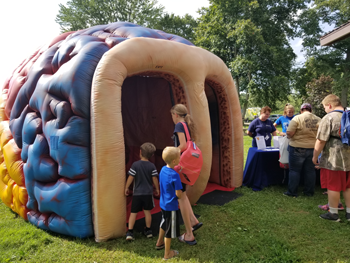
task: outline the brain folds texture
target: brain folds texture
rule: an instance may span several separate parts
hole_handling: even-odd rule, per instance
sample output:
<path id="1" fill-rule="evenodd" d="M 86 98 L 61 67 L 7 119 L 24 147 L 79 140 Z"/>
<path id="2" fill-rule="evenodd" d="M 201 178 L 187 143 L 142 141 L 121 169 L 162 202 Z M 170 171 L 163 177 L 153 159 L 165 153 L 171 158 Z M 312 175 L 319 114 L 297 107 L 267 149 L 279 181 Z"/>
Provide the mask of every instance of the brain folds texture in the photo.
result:
<path id="1" fill-rule="evenodd" d="M 10 78 L 5 82 L 0 99 L 0 156 L 0 197 L 4 203 L 26 220 L 43 229 L 78 237 L 87 237 L 93 235 L 91 192 L 90 105 L 92 79 L 97 65 L 104 54 L 116 45 L 131 38 L 140 37 L 155 38 L 178 42 L 189 45 L 194 45 L 183 38 L 160 31 L 141 27 L 128 22 L 118 22 L 107 25 L 97 26 L 88 29 L 62 34 L 46 45 L 37 50 L 17 67 Z"/>

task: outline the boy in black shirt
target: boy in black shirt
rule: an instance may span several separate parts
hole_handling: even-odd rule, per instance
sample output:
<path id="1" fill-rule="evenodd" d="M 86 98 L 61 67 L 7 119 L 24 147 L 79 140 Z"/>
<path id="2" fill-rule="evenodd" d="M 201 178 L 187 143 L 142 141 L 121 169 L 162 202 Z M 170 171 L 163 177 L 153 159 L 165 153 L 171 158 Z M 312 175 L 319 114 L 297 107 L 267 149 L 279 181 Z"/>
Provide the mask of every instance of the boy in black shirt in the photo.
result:
<path id="1" fill-rule="evenodd" d="M 152 230 L 150 229 L 152 217 L 151 216 L 151 210 L 154 206 L 153 193 L 153 187 L 152 180 L 156 188 L 156 194 L 159 195 L 159 187 L 157 177 L 158 173 L 154 164 L 149 161 L 149 159 L 154 153 L 156 151 L 156 147 L 151 143 L 144 143 L 140 148 L 140 160 L 133 163 L 128 173 L 129 175 L 126 183 L 125 190 L 125 195 L 128 196 L 129 194 L 129 187 L 134 180 L 133 191 L 133 196 L 131 209 L 131 213 L 129 219 L 129 228 L 126 234 L 126 240 L 134 240 L 133 229 L 136 219 L 137 213 L 143 210 L 145 215 L 146 228 L 145 229 L 144 234 L 149 238 L 153 237 Z"/>

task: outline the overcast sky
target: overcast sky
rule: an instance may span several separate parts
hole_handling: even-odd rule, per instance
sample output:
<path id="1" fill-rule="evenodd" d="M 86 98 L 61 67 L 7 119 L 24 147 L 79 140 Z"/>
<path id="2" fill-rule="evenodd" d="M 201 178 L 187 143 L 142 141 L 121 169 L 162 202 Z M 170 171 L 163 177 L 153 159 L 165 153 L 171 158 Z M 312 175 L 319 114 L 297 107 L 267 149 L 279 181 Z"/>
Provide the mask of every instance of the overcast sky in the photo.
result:
<path id="1" fill-rule="evenodd" d="M 0 86 L 1 88 L 5 80 L 20 63 L 34 51 L 38 47 L 43 45 L 56 36 L 60 34 L 59 25 L 55 22 L 55 18 L 58 13 L 60 3 L 66 4 L 68 0 L 3 0 L 0 4 L 0 30 L 1 34 L 0 45 Z M 166 12 L 182 16 L 188 13 L 194 17 L 198 17 L 197 10 L 202 7 L 209 7 L 209 0 L 158 0 L 159 4 L 164 6 Z M 291 43 L 298 57 L 298 61 L 302 61 L 303 57 L 300 52 L 302 41 L 296 40 Z"/>

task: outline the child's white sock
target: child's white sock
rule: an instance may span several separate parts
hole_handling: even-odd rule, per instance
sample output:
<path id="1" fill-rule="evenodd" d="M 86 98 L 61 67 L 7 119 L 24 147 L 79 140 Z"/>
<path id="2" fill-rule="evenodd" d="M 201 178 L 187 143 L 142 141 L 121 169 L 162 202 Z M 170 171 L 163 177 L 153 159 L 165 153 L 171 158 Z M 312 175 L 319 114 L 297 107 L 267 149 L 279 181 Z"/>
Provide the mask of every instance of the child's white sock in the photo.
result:
<path id="1" fill-rule="evenodd" d="M 329 207 L 330 213 L 334 214 L 338 214 L 338 208 L 335 208 Z"/>
<path id="2" fill-rule="evenodd" d="M 350 213 L 350 208 L 348 207 L 346 207 L 346 212 L 349 213 Z"/>

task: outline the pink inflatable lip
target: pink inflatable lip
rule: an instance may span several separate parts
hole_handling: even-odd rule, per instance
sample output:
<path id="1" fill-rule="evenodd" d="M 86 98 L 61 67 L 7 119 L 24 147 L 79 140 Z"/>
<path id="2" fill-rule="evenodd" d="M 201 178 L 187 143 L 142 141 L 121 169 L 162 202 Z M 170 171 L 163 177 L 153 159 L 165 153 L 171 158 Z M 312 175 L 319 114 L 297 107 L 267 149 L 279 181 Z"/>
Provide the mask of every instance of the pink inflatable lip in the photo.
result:
<path id="1" fill-rule="evenodd" d="M 187 191 L 192 203 L 197 201 L 207 185 L 210 176 L 213 150 L 211 140 L 210 120 L 208 102 L 205 89 L 212 89 L 219 101 L 220 109 L 220 131 L 221 149 L 217 153 L 223 161 L 220 170 L 222 184 L 227 187 L 240 186 L 242 182 L 243 166 L 243 139 L 241 117 L 235 113 L 240 111 L 238 97 L 231 75 L 224 63 L 217 57 L 209 52 L 199 48 L 164 40 L 144 38 L 135 38 L 120 43 L 103 56 L 96 69 L 92 85 L 91 108 L 91 136 L 93 153 L 92 157 L 93 177 L 93 207 L 95 239 L 101 241 L 124 235 L 126 219 L 125 214 L 109 216 L 111 210 L 125 211 L 124 192 L 125 170 L 122 103 L 121 96 L 124 83 L 126 79 L 136 75 L 161 77 L 171 83 L 175 103 L 181 103 L 186 104 L 200 132 L 196 142 L 202 151 L 203 155 L 203 166 L 200 176 L 194 186 Z M 105 191 L 109 188 L 115 189 L 115 191 Z M 98 122 L 103 116 L 105 121 Z M 108 110 L 109 116 L 104 115 Z M 114 200 L 112 204 L 109 200 Z"/>

